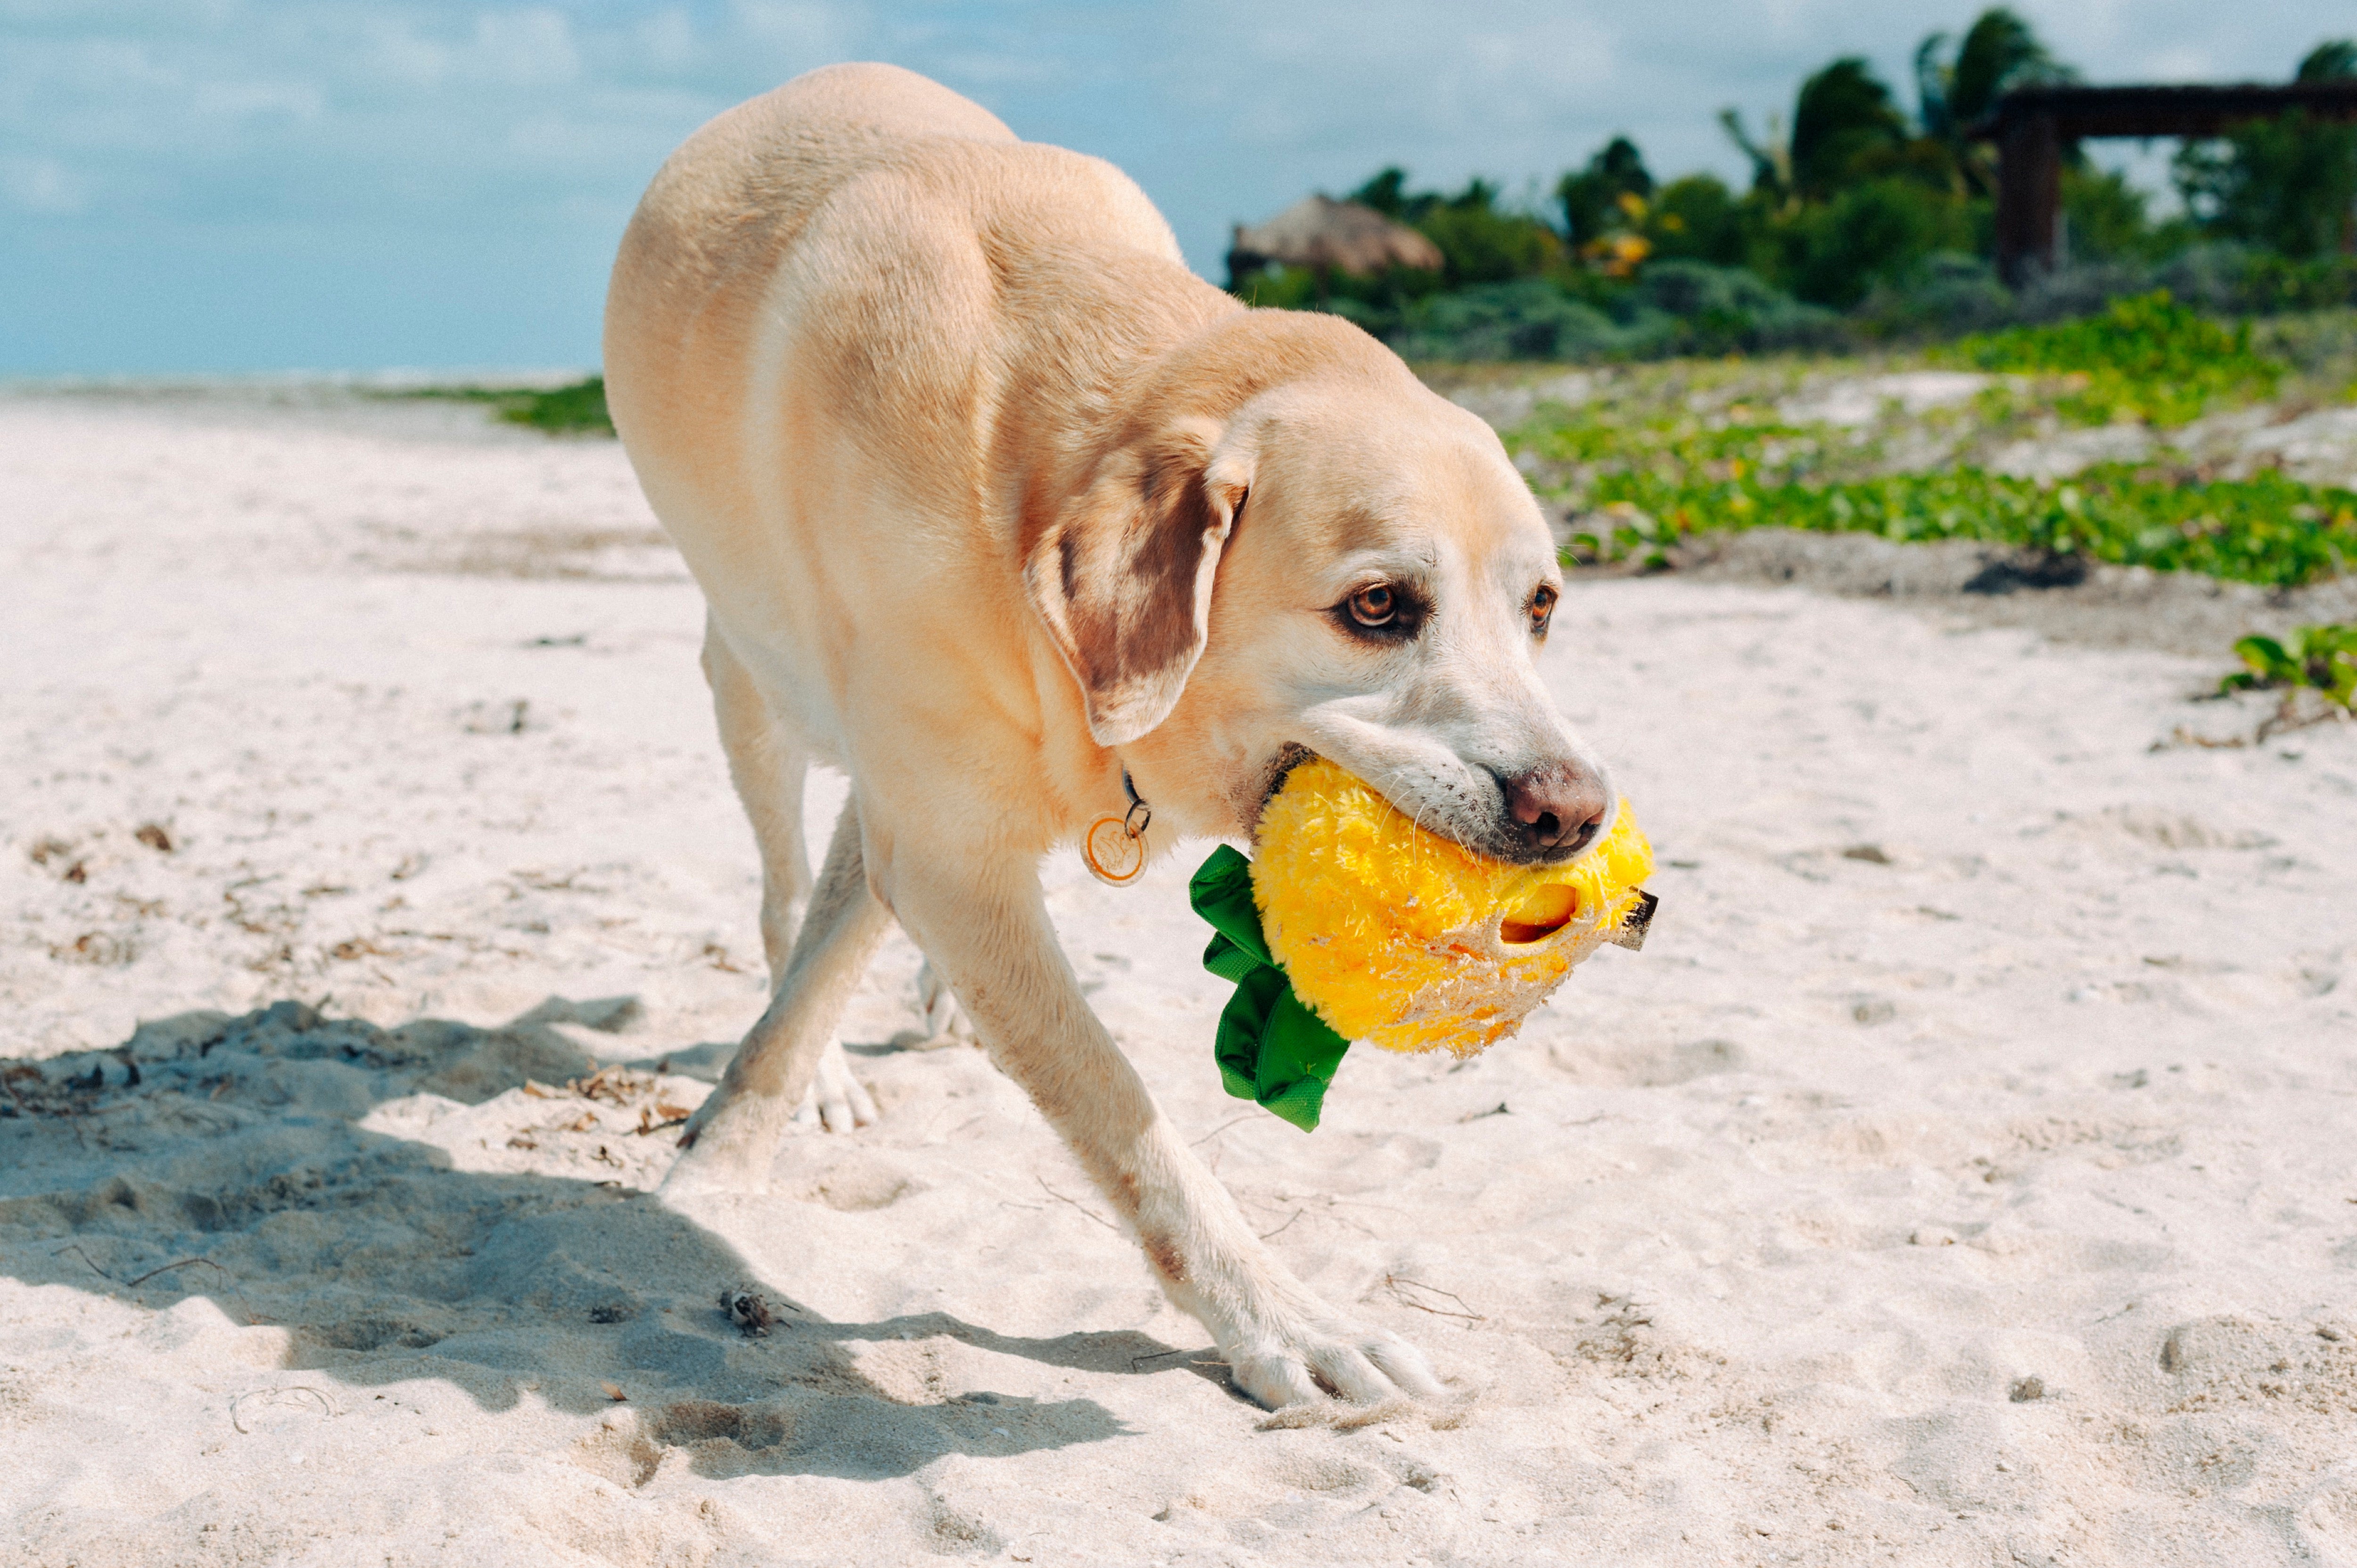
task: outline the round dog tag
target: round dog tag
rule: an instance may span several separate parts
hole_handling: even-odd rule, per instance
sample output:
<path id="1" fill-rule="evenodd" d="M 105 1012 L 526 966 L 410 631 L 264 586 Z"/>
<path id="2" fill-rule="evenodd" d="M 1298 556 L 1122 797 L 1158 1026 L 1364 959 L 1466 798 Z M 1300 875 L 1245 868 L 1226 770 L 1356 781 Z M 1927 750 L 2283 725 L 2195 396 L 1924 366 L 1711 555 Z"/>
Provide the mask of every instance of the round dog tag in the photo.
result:
<path id="1" fill-rule="evenodd" d="M 1111 886 L 1127 886 L 1143 874 L 1146 856 L 1142 832 L 1132 832 L 1124 817 L 1105 816 L 1095 821 L 1088 830 L 1082 847 L 1084 862 L 1094 876 Z"/>

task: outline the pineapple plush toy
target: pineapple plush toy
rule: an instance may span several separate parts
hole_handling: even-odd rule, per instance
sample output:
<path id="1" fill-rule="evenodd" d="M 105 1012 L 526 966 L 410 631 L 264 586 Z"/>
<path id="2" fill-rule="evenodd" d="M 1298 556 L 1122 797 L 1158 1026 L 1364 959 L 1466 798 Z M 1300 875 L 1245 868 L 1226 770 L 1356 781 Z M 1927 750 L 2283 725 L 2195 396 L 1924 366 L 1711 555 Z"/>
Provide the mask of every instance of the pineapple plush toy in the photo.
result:
<path id="1" fill-rule="evenodd" d="M 1239 987 L 1221 1018 L 1217 1053 L 1228 1091 L 1257 1101 L 1308 1131 L 1317 1125 L 1326 1088 L 1350 1043 L 1360 1038 L 1395 1051 L 1448 1050 L 1467 1057 L 1512 1034 L 1577 964 L 1604 942 L 1640 946 L 1656 901 L 1639 886 L 1653 868 L 1650 847 L 1625 800 L 1604 843 L 1570 865 L 1517 865 L 1488 859 L 1416 826 L 1378 793 L 1340 766 L 1319 758 L 1296 768 L 1265 811 L 1253 861 L 1222 845 L 1193 876 L 1190 901 L 1216 929 L 1204 964 Z"/>

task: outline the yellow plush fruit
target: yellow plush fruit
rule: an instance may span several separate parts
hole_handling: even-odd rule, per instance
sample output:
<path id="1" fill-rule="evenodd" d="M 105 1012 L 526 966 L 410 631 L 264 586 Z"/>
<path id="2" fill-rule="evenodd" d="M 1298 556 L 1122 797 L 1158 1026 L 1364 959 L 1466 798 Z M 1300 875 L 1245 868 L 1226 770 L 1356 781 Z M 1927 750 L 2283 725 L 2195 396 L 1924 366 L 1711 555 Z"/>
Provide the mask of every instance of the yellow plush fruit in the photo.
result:
<path id="1" fill-rule="evenodd" d="M 1520 865 L 1491 860 L 1418 827 L 1358 777 L 1321 757 L 1297 767 L 1264 813 L 1252 867 L 1253 890 L 1268 945 L 1302 1000 L 1342 1036 L 1400 1051 L 1448 1049 L 1467 1057 L 1512 1034 L 1577 963 L 1614 933 L 1644 897 L 1640 886 L 1652 869 L 1652 850 L 1624 799 L 1604 843 L 1569 865 Z"/>

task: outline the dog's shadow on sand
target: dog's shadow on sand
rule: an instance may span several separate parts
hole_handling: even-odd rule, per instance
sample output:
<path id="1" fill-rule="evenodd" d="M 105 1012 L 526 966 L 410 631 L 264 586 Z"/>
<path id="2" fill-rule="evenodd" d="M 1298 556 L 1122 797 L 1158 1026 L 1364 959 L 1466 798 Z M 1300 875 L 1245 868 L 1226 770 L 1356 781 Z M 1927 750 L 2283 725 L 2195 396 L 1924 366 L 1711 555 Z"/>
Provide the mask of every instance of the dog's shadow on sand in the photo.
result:
<path id="1" fill-rule="evenodd" d="M 829 1321 L 760 1279 L 736 1249 L 648 1194 L 583 1179 L 457 1171 L 442 1149 L 360 1126 L 374 1106 L 425 1091 L 471 1105 L 532 1080 L 559 1084 L 597 1065 L 553 1026 L 565 1014 L 555 1002 L 494 1030 L 429 1019 L 387 1031 L 287 1003 L 240 1017 L 201 1012 L 144 1026 L 124 1047 L 38 1062 L 0 1060 L 0 1271 L 33 1284 L 61 1284 L 160 1311 L 203 1295 L 232 1324 L 285 1329 L 283 1363 L 361 1391 L 430 1378 L 452 1383 L 487 1410 L 509 1409 L 530 1390 L 550 1405 L 576 1413 L 613 1412 L 581 1439 L 579 1459 L 629 1485 L 645 1481 L 675 1448 L 703 1475 L 768 1473 L 869 1478 L 909 1474 L 952 1452 L 986 1458 L 1105 1440 L 1128 1430 L 1094 1401 L 944 1391 L 941 1341 L 1093 1374 L 1225 1376 L 1191 1355 L 1132 1331 L 1015 1337 L 939 1313 L 861 1323 Z M 748 1290 L 759 1300 L 731 1315 L 725 1299 Z M 201 1309 L 187 1332 L 225 1326 Z"/>

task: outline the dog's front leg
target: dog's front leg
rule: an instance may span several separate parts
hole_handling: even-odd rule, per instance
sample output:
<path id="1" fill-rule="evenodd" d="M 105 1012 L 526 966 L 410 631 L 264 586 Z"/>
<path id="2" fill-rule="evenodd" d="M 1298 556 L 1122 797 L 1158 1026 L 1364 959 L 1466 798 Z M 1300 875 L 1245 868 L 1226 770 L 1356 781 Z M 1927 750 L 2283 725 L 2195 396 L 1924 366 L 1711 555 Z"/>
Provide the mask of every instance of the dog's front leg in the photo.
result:
<path id="1" fill-rule="evenodd" d="M 1058 943 L 1029 866 L 1004 863 L 979 879 L 953 881 L 942 876 L 942 855 L 917 875 L 893 877 L 895 912 L 942 969 L 997 1065 L 1020 1083 L 1135 1234 L 1168 1295 L 1211 1330 L 1241 1389 L 1271 1408 L 1318 1399 L 1322 1391 L 1359 1403 L 1404 1395 L 1428 1398 L 1443 1393 L 1421 1354 L 1396 1337 L 1344 1319 L 1283 1267 L 1249 1227 L 1229 1194 L 1190 1152 L 1084 1000 Z"/>

